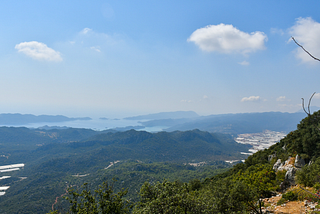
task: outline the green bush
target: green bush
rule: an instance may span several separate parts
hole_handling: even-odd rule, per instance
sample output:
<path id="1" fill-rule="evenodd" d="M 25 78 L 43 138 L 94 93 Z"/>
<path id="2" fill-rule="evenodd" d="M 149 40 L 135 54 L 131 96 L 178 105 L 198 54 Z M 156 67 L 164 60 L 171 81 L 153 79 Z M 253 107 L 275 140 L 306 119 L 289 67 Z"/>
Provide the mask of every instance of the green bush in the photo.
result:
<path id="1" fill-rule="evenodd" d="M 318 191 L 320 191 L 320 183 L 318 182 L 316 183 L 315 183 L 313 187 Z"/>
<path id="2" fill-rule="evenodd" d="M 285 170 L 281 170 L 283 171 L 278 171 L 276 174 L 276 179 L 279 184 L 285 180 L 285 175 L 287 171 Z"/>
<path id="3" fill-rule="evenodd" d="M 288 192 L 283 194 L 282 197 L 284 200 L 289 201 L 294 201 L 298 199 L 298 195 L 292 191 L 290 191 Z"/>
<path id="4" fill-rule="evenodd" d="M 304 184 L 302 185 L 312 187 L 318 182 L 319 184 L 320 178 L 319 174 L 320 170 L 320 158 L 317 158 L 315 162 L 310 165 L 305 165 L 301 170 L 297 171 L 296 177 L 299 184 Z"/>

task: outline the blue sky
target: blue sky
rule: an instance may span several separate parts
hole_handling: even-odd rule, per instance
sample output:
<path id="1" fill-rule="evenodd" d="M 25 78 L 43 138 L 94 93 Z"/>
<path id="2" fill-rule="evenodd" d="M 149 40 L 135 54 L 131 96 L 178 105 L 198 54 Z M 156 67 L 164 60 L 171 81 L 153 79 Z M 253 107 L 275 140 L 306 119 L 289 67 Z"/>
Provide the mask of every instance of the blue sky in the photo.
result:
<path id="1" fill-rule="evenodd" d="M 290 39 L 291 35 L 315 56 L 320 58 L 320 1 L 179 1 L 125 1 L 33 1 L 1 1 L 0 6 L 0 74 L 0 113 L 62 114 L 67 116 L 116 117 L 170 111 L 191 110 L 203 115 L 227 113 L 276 111 L 293 112 L 301 110 L 301 97 L 308 99 L 313 92 L 318 92 L 313 99 L 312 105 L 320 106 L 320 62 L 313 60 L 300 49 Z"/>

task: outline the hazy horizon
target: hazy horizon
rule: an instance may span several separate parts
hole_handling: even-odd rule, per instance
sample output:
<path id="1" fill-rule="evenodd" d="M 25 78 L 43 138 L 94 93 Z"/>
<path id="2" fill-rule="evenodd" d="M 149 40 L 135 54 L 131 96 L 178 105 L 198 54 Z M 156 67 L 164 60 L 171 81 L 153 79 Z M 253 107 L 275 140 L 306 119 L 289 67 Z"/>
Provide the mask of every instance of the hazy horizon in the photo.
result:
<path id="1" fill-rule="evenodd" d="M 25 114 L 29 114 L 37 116 L 43 115 L 60 116 L 58 115 L 65 116 L 71 118 L 76 118 L 89 117 L 94 120 L 99 120 L 97 119 L 105 118 L 109 120 L 120 119 L 124 119 L 128 117 L 142 116 L 145 115 L 163 113 L 176 112 L 178 111 L 161 111 L 159 112 L 145 112 L 147 113 L 141 112 L 110 112 L 106 112 L 101 114 L 97 113 L 83 112 L 80 114 L 75 114 L 69 113 L 71 114 L 55 113 L 39 113 L 41 114 L 36 113 L 24 112 L 26 113 L 18 112 L 0 112 L 0 114 L 20 114 L 24 115 Z M 304 113 L 304 112 L 301 106 L 301 109 L 297 111 L 292 112 L 280 111 L 264 111 L 256 112 L 258 111 L 246 112 L 233 112 L 217 114 L 211 114 L 203 115 L 197 113 L 199 112 L 192 111 L 196 113 L 201 117 L 202 116 L 218 115 L 231 114 L 236 114 L 257 113 L 275 112 L 288 113 L 297 113 L 301 112 Z M 311 106 L 311 113 L 320 109 L 320 107 L 315 106 Z"/>

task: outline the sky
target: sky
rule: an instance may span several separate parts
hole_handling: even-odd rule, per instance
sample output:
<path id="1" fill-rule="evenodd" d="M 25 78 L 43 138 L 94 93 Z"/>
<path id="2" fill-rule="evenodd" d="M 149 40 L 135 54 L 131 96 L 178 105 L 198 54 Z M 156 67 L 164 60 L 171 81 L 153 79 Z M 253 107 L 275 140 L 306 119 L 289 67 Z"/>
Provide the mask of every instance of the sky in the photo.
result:
<path id="1" fill-rule="evenodd" d="M 320 107 L 320 62 L 313 59 L 292 41 L 291 36 L 315 57 L 320 58 L 320 1 L 281 1 L 277 0 L 261 1 L 226 1 L 204 0 L 200 1 L 178 0 L 174 1 L 126 0 L 106 0 L 86 1 L 80 0 L 56 1 L 24 0 L 10 1 L 4 0 L 0 4 L 0 113 L 10 113 L 62 115 L 73 117 L 89 116 L 94 117 L 122 117 L 170 111 L 194 111 L 201 115 L 273 111 L 294 112 L 301 110 L 301 98 L 308 100 L 315 91 L 311 105 Z"/>

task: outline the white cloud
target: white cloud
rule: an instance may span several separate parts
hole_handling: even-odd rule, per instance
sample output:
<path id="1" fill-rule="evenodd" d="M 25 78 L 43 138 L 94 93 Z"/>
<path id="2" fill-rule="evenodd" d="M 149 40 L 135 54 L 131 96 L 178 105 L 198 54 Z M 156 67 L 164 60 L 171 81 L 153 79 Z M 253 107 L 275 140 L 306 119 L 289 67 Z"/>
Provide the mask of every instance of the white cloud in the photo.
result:
<path id="1" fill-rule="evenodd" d="M 208 99 L 209 98 L 206 94 L 205 96 L 204 94 L 203 99 Z"/>
<path id="2" fill-rule="evenodd" d="M 100 47 L 101 46 L 94 46 L 92 47 L 89 48 L 95 51 L 100 52 L 101 52 Z"/>
<path id="3" fill-rule="evenodd" d="M 93 30 L 89 28 L 85 28 L 79 33 L 83 34 L 87 34 L 89 32 Z"/>
<path id="4" fill-rule="evenodd" d="M 247 102 L 260 101 L 261 97 L 260 99 L 260 96 L 251 96 L 249 97 L 243 97 L 241 100 L 241 102 Z"/>
<path id="5" fill-rule="evenodd" d="M 222 53 L 244 53 L 242 54 L 253 52 L 257 50 L 265 49 L 264 43 L 267 39 L 267 36 L 262 32 L 257 31 L 250 33 L 243 32 L 239 30 L 231 25 L 222 24 L 216 25 L 209 25 L 203 28 L 198 29 L 191 34 L 187 41 L 192 42 L 199 46 L 201 50 L 211 52 L 215 51 Z"/>
<path id="6" fill-rule="evenodd" d="M 302 17 L 298 18 L 294 26 L 289 29 L 289 33 L 294 37 L 296 41 L 315 57 L 320 58 L 320 39 L 319 41 L 320 33 L 320 24 L 309 17 L 307 18 L 300 18 Z M 296 57 L 300 59 L 304 62 L 317 62 L 313 59 L 299 47 L 297 47 L 296 50 Z"/>
<path id="7" fill-rule="evenodd" d="M 276 99 L 278 101 L 285 101 L 286 99 L 286 97 L 285 96 L 281 96 Z"/>
<path id="8" fill-rule="evenodd" d="M 32 42 L 23 42 L 19 44 L 18 43 L 15 47 L 18 51 L 19 52 L 23 53 L 28 56 L 34 59 L 39 60 L 54 61 L 59 62 L 57 61 L 62 61 L 62 58 L 59 52 L 54 50 L 51 48 L 47 47 L 47 45 L 43 43 L 35 41 L 30 41 Z"/>
<path id="9" fill-rule="evenodd" d="M 245 66 L 251 65 L 250 64 L 250 63 L 246 61 L 242 61 L 244 62 L 240 62 L 239 64 Z"/>

